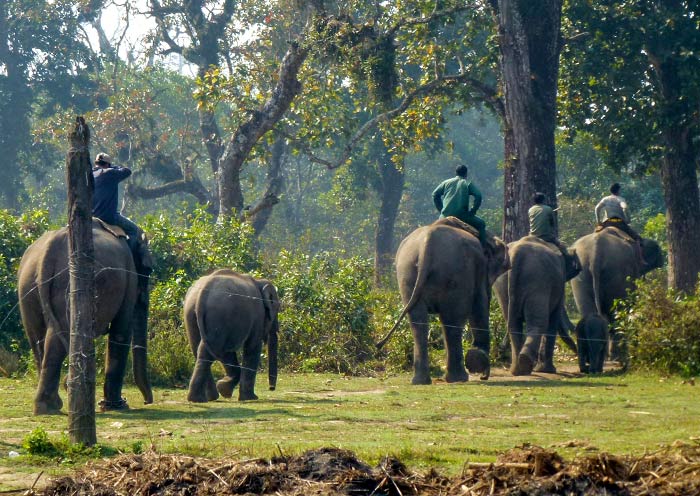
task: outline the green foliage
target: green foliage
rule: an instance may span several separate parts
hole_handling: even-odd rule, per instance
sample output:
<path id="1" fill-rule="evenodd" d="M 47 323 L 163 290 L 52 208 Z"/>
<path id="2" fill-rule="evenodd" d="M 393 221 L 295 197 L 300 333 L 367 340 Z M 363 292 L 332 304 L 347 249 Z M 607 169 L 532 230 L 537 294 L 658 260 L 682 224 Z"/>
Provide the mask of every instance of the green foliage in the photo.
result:
<path id="1" fill-rule="evenodd" d="M 666 219 L 664 214 L 659 213 L 655 216 L 648 219 L 641 234 L 645 237 L 655 240 L 662 248 L 663 252 L 668 253 L 668 247 L 666 227 Z"/>
<path id="2" fill-rule="evenodd" d="M 0 210 L 0 238 L 3 242 L 0 248 L 0 317 L 4 320 L 0 321 L 0 347 L 8 351 L 19 352 L 26 352 L 28 348 L 21 323 L 18 307 L 17 284 L 17 272 L 21 258 L 27 247 L 49 227 L 48 215 L 46 211 L 40 210 L 28 211 L 19 216 L 15 216 L 6 210 Z"/>
<path id="3" fill-rule="evenodd" d="M 340 373 L 356 374 L 366 368 L 374 353 L 374 343 L 371 323 L 376 299 L 371 290 L 372 278 L 372 262 L 358 257 L 336 258 L 327 252 L 311 257 L 283 250 L 272 269 L 271 277 L 278 289 L 284 308 L 280 316 L 280 364 L 294 370 L 333 371 Z"/>
<path id="4" fill-rule="evenodd" d="M 46 431 L 41 427 L 37 427 L 26 436 L 21 445 L 28 455 L 35 457 L 52 459 L 64 464 L 72 464 L 90 458 L 101 458 L 107 456 L 114 456 L 117 452 L 115 449 L 99 444 L 92 447 L 87 447 L 79 443 L 75 444 L 71 443 L 65 435 L 57 440 L 52 440 Z"/>
<path id="5" fill-rule="evenodd" d="M 666 374 L 677 374 L 687 377 L 700 375 L 700 287 L 693 295 L 684 295 L 666 287 L 665 273 L 657 271 L 655 276 L 639 281 L 636 289 L 621 306 L 617 313 L 616 326 L 627 337 L 630 366 L 642 369 L 650 369 Z"/>

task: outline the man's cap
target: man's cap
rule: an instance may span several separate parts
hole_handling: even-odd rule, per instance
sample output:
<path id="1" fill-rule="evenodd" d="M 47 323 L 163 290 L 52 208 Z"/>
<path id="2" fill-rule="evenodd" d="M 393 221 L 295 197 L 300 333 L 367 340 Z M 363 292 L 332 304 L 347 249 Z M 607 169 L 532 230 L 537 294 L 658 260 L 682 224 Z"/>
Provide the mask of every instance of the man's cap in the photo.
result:
<path id="1" fill-rule="evenodd" d="M 112 160 L 110 156 L 108 154 L 104 153 L 100 153 L 96 156 L 95 161 L 95 163 L 100 163 L 100 162 L 109 164 L 110 165 L 112 164 Z"/>

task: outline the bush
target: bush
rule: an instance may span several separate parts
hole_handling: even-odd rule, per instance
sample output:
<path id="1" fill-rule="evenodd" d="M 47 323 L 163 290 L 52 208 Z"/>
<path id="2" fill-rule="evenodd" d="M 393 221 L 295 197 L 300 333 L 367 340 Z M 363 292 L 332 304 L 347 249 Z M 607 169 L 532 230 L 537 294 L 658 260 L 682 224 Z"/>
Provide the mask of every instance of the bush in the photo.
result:
<path id="1" fill-rule="evenodd" d="M 677 374 L 687 377 L 700 375 L 700 292 L 686 296 L 666 287 L 665 273 L 658 271 L 643 280 L 638 281 L 636 290 L 632 292 L 625 303 L 620 303 L 616 318 L 616 331 L 621 331 L 627 339 L 630 366 L 641 369 L 648 369 L 670 374 Z"/>
<path id="2" fill-rule="evenodd" d="M 17 284 L 17 272 L 22 255 L 28 246 L 49 228 L 48 212 L 41 210 L 28 211 L 20 216 L 15 216 L 6 210 L 0 210 L 0 238 L 3 242 L 0 248 L 0 317 L 0 348 L 20 354 L 29 352 L 29 346 L 25 338 L 18 307 Z"/>
<path id="3" fill-rule="evenodd" d="M 280 365 L 296 370 L 321 371 L 355 374 L 368 369 L 370 360 L 374 357 L 373 310 L 377 302 L 377 296 L 372 290 L 372 261 L 358 257 L 348 259 L 338 258 L 326 252 L 310 258 L 306 255 L 295 255 L 283 249 L 269 276 L 276 285 L 283 304 L 283 310 L 280 315 Z"/>

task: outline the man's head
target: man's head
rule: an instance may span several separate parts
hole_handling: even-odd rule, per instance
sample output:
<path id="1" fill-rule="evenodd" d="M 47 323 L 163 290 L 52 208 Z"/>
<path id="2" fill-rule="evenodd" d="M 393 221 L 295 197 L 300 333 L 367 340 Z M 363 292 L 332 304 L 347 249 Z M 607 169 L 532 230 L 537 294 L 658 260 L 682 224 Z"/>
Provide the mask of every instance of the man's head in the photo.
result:
<path id="1" fill-rule="evenodd" d="M 533 197 L 533 200 L 535 204 L 543 204 L 545 200 L 545 196 L 544 194 L 540 192 L 536 192 Z"/>
<path id="2" fill-rule="evenodd" d="M 619 195 L 621 189 L 621 185 L 618 183 L 614 183 L 610 188 L 610 192 L 614 195 Z"/>
<path id="3" fill-rule="evenodd" d="M 95 165 L 102 167 L 107 167 L 111 166 L 112 162 L 111 158 L 108 154 L 104 153 L 100 153 L 96 156 L 95 161 Z"/>
<path id="4" fill-rule="evenodd" d="M 468 174 L 468 168 L 465 164 L 461 164 L 456 167 L 456 175 L 462 177 L 462 178 L 466 178 Z"/>

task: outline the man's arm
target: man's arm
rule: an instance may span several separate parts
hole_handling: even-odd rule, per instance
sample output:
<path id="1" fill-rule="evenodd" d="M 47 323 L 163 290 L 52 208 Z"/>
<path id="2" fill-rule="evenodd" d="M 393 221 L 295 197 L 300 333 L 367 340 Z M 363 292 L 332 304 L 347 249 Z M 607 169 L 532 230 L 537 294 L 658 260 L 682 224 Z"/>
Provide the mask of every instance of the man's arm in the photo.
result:
<path id="1" fill-rule="evenodd" d="M 595 213 L 596 223 L 599 224 L 601 223 L 600 218 L 600 212 L 603 206 L 604 200 L 600 200 L 602 201 L 599 201 L 595 208 Z"/>
<path id="2" fill-rule="evenodd" d="M 624 199 L 620 199 L 620 205 L 622 210 L 624 219 L 623 219 L 628 225 L 630 222 L 630 217 L 628 209 L 628 205 Z"/>
<path id="3" fill-rule="evenodd" d="M 435 206 L 439 212 L 441 212 L 443 208 L 442 197 L 444 193 L 444 183 L 443 181 L 433 192 L 433 201 Z"/>
<path id="4" fill-rule="evenodd" d="M 478 188 L 471 182 L 468 190 L 470 195 L 474 197 L 474 206 L 470 209 L 469 214 L 471 215 L 475 215 L 480 206 L 482 202 L 482 195 Z"/>

